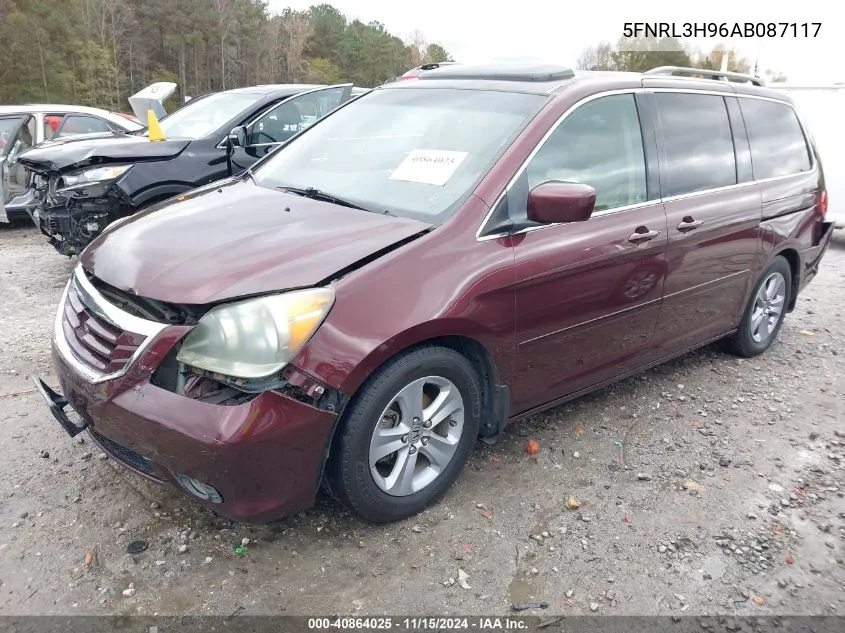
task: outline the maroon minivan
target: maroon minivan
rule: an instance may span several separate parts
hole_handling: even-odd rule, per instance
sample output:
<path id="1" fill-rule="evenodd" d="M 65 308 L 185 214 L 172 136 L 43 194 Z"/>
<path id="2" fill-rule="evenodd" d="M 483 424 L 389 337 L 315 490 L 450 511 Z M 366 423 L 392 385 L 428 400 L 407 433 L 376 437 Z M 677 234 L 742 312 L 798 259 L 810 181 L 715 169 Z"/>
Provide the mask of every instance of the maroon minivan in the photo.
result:
<path id="1" fill-rule="evenodd" d="M 114 224 L 85 250 L 60 302 L 52 348 L 62 396 L 36 380 L 54 416 L 72 436 L 85 429 L 106 453 L 142 476 L 175 486 L 232 519 L 266 521 L 307 508 L 322 484 L 342 503 L 371 522 L 397 521 L 423 509 L 453 484 L 477 439 L 494 444 L 508 421 L 548 408 L 713 341 L 746 358 L 769 348 L 802 288 L 816 273 L 833 231 L 826 219 L 827 195 L 817 153 L 789 98 L 749 76 L 666 67 L 645 73 L 578 73 L 559 67 L 478 67 L 454 65 L 427 72 L 416 81 L 390 83 L 338 108 L 242 175 L 193 191 Z M 69 404 L 80 420 L 64 413 Z"/>

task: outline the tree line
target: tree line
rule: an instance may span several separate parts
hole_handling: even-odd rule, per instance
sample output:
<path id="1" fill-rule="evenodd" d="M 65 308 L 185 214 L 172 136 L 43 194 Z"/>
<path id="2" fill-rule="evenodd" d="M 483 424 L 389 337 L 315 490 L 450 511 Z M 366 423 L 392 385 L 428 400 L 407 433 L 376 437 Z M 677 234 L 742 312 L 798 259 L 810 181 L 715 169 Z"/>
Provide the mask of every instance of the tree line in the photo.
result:
<path id="1" fill-rule="evenodd" d="M 584 70 L 641 72 L 661 66 L 673 66 L 714 70 L 720 70 L 723 56 L 728 55 L 728 71 L 758 76 L 769 82 L 783 82 L 787 79 L 781 72 L 771 69 L 760 70 L 756 63 L 741 55 L 734 49 L 727 49 L 721 45 L 716 45 L 709 53 L 683 46 L 676 38 L 665 37 L 660 39 L 632 38 L 621 38 L 615 45 L 606 41 L 583 49 L 577 64 L 578 68 Z"/>
<path id="2" fill-rule="evenodd" d="M 370 88 L 423 63 L 450 60 L 449 53 L 417 32 L 405 39 L 387 31 L 381 23 L 351 20 L 329 4 L 312 5 L 306 12 L 287 9 L 271 15 L 264 0 L 0 0 L 0 103 L 47 102 L 71 103 L 126 111 L 128 97 L 153 81 L 173 81 L 179 85 L 178 99 L 243 86 L 270 83 L 321 83 L 351 82 Z"/>
<path id="3" fill-rule="evenodd" d="M 330 4 L 313 5 L 306 12 L 287 9 L 271 15 L 265 0 L 0 0 L 0 103 L 65 102 L 125 111 L 128 97 L 153 81 L 173 81 L 180 87 L 170 109 L 186 96 L 264 83 L 321 83 L 351 82 L 366 87 L 378 85 L 421 63 L 451 60 L 449 53 L 437 44 L 427 43 L 420 31 L 403 38 L 386 30 L 383 24 L 350 19 Z M 723 54 L 729 55 L 729 71 L 761 74 L 748 59 L 718 46 L 708 53 L 682 48 L 676 40 L 666 38 L 655 41 L 620 40 L 615 46 L 607 41 L 585 49 L 577 62 L 580 69 L 641 71 L 663 65 L 719 69 Z M 779 73 L 767 69 L 761 73 L 771 81 L 786 79 Z"/>

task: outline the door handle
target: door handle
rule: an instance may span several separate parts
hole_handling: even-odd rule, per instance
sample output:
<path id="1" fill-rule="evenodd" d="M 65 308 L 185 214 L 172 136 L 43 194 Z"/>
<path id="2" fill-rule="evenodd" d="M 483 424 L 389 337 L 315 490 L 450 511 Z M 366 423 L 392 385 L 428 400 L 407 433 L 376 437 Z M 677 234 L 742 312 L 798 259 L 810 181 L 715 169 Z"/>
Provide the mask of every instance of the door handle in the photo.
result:
<path id="1" fill-rule="evenodd" d="M 693 220 L 693 217 L 687 216 L 677 225 L 677 230 L 683 233 L 694 230 L 703 224 L 703 221 L 697 220 Z"/>
<path id="2" fill-rule="evenodd" d="M 651 240 L 658 236 L 660 232 L 656 230 L 649 230 L 645 227 L 639 227 L 636 231 L 629 236 L 628 241 L 635 244 L 643 243 Z"/>

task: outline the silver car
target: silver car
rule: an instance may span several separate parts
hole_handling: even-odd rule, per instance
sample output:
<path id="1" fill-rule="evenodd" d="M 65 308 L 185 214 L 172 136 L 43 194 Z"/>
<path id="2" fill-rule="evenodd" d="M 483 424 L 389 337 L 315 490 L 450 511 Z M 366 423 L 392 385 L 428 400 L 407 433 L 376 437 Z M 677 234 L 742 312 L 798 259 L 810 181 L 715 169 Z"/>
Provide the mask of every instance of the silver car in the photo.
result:
<path id="1" fill-rule="evenodd" d="M 15 160 L 22 152 L 44 141 L 73 135 L 137 131 L 145 127 L 132 115 L 118 113 L 96 108 L 63 104 L 0 105 L 0 172 L 2 179 L 0 186 L 4 197 L 0 201 L 0 222 L 7 222 L 27 218 L 27 201 L 29 173 Z"/>

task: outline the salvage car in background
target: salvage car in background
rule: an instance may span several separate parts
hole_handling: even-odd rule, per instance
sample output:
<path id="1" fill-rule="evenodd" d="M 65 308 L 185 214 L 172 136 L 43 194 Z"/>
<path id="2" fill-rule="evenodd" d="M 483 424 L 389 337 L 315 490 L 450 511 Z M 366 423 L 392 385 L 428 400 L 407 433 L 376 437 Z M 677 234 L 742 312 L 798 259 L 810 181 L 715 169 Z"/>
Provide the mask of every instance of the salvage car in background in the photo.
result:
<path id="1" fill-rule="evenodd" d="M 298 85 L 265 85 L 208 94 L 193 99 L 161 120 L 159 126 L 164 135 L 162 141 L 151 138 L 148 130 L 132 134 L 114 134 L 93 138 L 51 140 L 21 155 L 18 160 L 35 174 L 32 187 L 39 202 L 33 213 L 34 220 L 59 253 L 70 256 L 80 253 L 89 242 L 111 223 L 150 205 L 249 168 L 258 160 L 340 104 L 366 90 L 353 88 L 352 83 L 330 86 Z M 143 104 L 132 103 L 139 117 L 146 115 Z"/>
<path id="2" fill-rule="evenodd" d="M 54 324 L 53 360 L 62 395 L 35 380 L 54 417 L 71 436 L 85 430 L 114 459 L 152 480 L 172 485 L 230 518 L 257 521 L 274 519 L 312 505 L 320 481 L 345 505 L 370 521 L 394 521 L 420 511 L 452 486 L 478 438 L 495 444 L 508 420 L 538 412 L 715 340 L 743 358 L 761 354 L 773 343 L 800 290 L 816 275 L 834 229 L 825 219 L 827 197 L 822 167 L 788 98 L 739 75 L 742 82 L 673 77 L 674 68 L 643 73 L 584 73 L 557 67 L 455 67 L 426 72 L 419 80 L 389 83 L 333 111 L 247 173 L 209 185 L 133 216 L 98 236 L 84 252 L 61 299 Z"/>
<path id="3" fill-rule="evenodd" d="M 42 142 L 56 138 L 66 138 L 77 135 L 105 133 L 126 133 L 142 130 L 143 126 L 132 116 L 101 109 L 61 104 L 29 104 L 17 106 L 0 106 L 0 173 L 3 195 L 0 195 L 0 223 L 28 219 L 27 207 L 33 202 L 32 196 L 27 196 L 29 189 L 29 172 L 16 160 L 21 153 Z"/>

